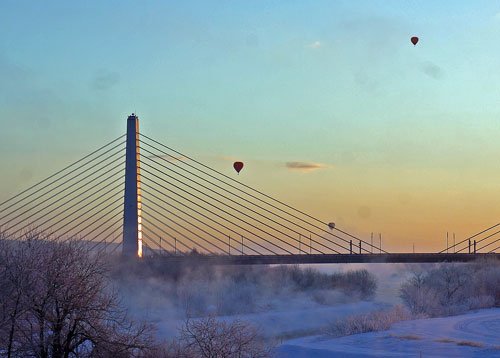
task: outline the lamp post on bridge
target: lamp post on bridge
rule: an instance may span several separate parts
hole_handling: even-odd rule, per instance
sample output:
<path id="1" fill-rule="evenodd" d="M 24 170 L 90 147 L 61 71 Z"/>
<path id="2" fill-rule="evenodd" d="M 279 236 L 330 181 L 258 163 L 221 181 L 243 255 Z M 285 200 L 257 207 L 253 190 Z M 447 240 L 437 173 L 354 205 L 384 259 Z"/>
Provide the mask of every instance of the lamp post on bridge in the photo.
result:
<path id="1" fill-rule="evenodd" d="M 134 257 L 142 257 L 142 216 L 140 181 L 140 162 L 139 139 L 139 119 L 134 113 L 127 118 L 126 148 L 125 177 L 124 212 L 123 231 L 123 240 L 122 255 L 129 258 Z"/>

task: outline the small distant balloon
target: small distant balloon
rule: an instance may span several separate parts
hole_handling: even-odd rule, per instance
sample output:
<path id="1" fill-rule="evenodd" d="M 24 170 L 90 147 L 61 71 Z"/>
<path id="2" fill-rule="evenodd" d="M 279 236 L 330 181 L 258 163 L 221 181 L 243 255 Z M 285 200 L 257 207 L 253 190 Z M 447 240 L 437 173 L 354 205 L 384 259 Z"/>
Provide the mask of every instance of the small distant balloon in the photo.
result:
<path id="1" fill-rule="evenodd" d="M 239 174 L 242 169 L 243 169 L 244 165 L 244 163 L 239 161 L 233 163 L 233 167 L 236 171 Z"/>
<path id="2" fill-rule="evenodd" d="M 412 37 L 411 38 L 411 42 L 414 46 L 419 42 L 419 38 L 415 36 L 414 36 Z"/>
<path id="3" fill-rule="evenodd" d="M 329 226 L 330 230 L 333 230 L 335 227 L 335 223 L 334 222 L 330 222 L 329 224 L 328 222 L 328 228 Z"/>

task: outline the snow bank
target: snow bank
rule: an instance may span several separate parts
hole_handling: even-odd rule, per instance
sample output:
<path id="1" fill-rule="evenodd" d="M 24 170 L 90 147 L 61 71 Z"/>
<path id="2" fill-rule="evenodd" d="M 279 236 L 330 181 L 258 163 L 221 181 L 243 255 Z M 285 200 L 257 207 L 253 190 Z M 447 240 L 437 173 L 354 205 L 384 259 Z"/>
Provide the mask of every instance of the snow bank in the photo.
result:
<path id="1" fill-rule="evenodd" d="M 337 356 L 346 357 L 407 357 L 411 356 L 420 357 L 500 357 L 500 308 L 493 308 L 453 317 L 423 319 L 403 322 L 396 324 L 390 329 L 386 331 L 361 334 L 331 339 L 324 336 L 314 336 L 290 340 L 281 345 L 278 350 L 278 358 L 293 357 L 313 357 L 317 358 Z"/>

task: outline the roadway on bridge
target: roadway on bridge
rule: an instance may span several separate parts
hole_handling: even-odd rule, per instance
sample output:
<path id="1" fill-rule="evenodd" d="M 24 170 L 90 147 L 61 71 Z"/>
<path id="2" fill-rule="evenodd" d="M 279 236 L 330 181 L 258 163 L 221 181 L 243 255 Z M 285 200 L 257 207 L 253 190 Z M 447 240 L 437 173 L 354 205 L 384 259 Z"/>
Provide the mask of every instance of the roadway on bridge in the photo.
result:
<path id="1" fill-rule="evenodd" d="M 170 255 L 145 257 L 144 262 L 155 261 L 173 263 L 202 263 L 222 265 L 245 265 L 268 264 L 310 264 L 333 263 L 429 263 L 452 262 L 469 262 L 482 259 L 496 260 L 500 260 L 500 253 L 479 253 L 475 254 L 461 253 L 392 253 L 390 254 L 317 254 L 283 255 L 184 255 Z"/>

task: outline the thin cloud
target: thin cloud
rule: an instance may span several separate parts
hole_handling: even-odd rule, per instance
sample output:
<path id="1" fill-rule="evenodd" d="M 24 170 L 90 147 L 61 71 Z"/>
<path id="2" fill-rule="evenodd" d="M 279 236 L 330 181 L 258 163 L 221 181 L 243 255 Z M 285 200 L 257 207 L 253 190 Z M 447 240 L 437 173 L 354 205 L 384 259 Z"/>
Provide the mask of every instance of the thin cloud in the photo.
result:
<path id="1" fill-rule="evenodd" d="M 240 159 L 236 157 L 230 156 L 226 156 L 222 155 L 220 156 L 216 156 L 215 158 L 219 160 L 228 161 L 232 161 L 230 162 L 241 160 L 241 157 Z"/>
<path id="2" fill-rule="evenodd" d="M 309 48 L 314 49 L 318 49 L 322 47 L 323 45 L 323 43 L 322 42 L 317 40 L 318 41 L 315 41 L 308 45 Z"/>
<path id="3" fill-rule="evenodd" d="M 444 70 L 439 66 L 431 62 L 426 62 L 421 65 L 421 69 L 423 73 L 432 78 L 436 80 L 443 78 L 444 74 Z"/>
<path id="4" fill-rule="evenodd" d="M 182 156 L 178 156 L 166 155 L 149 155 L 151 156 L 146 156 L 150 159 L 162 159 L 166 160 L 170 162 L 184 161 L 186 158 Z"/>
<path id="5" fill-rule="evenodd" d="M 113 87 L 119 83 L 120 81 L 120 76 L 119 74 L 115 72 L 102 71 L 97 74 L 93 80 L 91 85 L 93 89 L 103 91 L 103 90 L 107 90 Z"/>
<path id="6" fill-rule="evenodd" d="M 316 170 L 323 169 L 327 168 L 329 166 L 327 164 L 311 162 L 286 162 L 285 165 L 286 168 L 293 171 L 297 171 L 305 173 L 308 173 Z"/>

